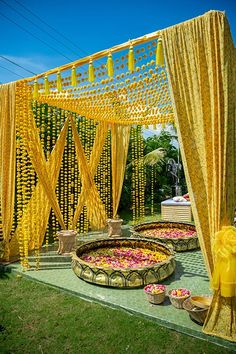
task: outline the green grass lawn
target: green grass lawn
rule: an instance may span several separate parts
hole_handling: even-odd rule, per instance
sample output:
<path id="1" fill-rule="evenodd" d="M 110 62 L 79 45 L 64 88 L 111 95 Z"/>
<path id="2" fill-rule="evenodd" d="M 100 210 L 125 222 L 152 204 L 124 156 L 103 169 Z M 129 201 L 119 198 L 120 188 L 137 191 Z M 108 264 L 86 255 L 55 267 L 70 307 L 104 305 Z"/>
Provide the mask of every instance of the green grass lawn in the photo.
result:
<path id="1" fill-rule="evenodd" d="M 49 354 L 53 353 L 84 354 L 130 353 L 135 354 L 146 354 L 173 353 L 177 354 L 198 353 L 214 354 L 230 353 L 230 351 L 212 344 L 164 328 L 151 321 L 131 315 L 125 312 L 84 301 L 77 297 L 69 295 L 47 286 L 18 276 L 14 274 L 2 273 L 0 280 L 0 354 L 27 354 L 42 353 Z"/>

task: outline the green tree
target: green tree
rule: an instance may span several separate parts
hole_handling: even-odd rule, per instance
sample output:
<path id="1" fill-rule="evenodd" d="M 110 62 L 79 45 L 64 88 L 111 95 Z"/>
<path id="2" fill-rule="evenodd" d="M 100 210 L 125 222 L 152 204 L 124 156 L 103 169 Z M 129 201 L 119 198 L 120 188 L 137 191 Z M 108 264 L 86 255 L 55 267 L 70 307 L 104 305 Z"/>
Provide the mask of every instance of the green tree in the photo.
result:
<path id="1" fill-rule="evenodd" d="M 156 205 L 168 197 L 172 197 L 172 186 L 174 186 L 174 181 L 171 175 L 167 173 L 167 161 L 171 158 L 178 160 L 178 149 L 174 146 L 172 133 L 162 130 L 160 134 L 149 137 L 144 140 L 144 156 L 143 160 L 145 167 L 146 176 L 145 199 L 145 204 L 150 207 L 151 200 L 152 170 L 153 168 L 154 180 L 154 204 Z M 131 154 L 131 149 L 129 150 L 127 161 L 126 177 L 124 182 L 120 205 L 120 212 L 124 209 L 129 210 L 131 207 L 131 177 L 132 169 L 129 167 L 132 165 Z M 180 173 L 180 183 L 184 192 L 186 192 L 186 185 L 183 170 Z"/>

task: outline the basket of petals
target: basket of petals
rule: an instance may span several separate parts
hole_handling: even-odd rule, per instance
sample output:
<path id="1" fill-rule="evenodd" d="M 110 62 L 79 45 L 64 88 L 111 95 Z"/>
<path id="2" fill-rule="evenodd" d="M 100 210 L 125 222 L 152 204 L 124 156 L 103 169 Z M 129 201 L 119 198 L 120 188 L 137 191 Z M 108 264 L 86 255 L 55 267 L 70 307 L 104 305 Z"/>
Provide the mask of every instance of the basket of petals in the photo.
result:
<path id="1" fill-rule="evenodd" d="M 144 287 L 144 292 L 146 293 L 148 301 L 153 304 L 160 304 L 163 302 L 164 302 L 166 294 L 166 286 L 161 284 L 149 284 Z"/>
<path id="2" fill-rule="evenodd" d="M 179 309 L 181 309 L 183 308 L 183 304 L 186 299 L 190 297 L 191 294 L 189 290 L 185 288 L 180 288 L 176 289 L 173 289 L 168 292 L 169 298 L 173 306 Z"/>

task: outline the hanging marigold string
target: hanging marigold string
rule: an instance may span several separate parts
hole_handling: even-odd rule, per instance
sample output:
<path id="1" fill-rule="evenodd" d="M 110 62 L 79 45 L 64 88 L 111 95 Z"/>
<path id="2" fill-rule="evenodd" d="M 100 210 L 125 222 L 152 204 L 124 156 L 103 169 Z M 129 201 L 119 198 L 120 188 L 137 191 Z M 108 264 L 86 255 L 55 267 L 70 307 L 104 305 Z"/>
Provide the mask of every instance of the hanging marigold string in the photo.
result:
<path id="1" fill-rule="evenodd" d="M 47 246 L 52 239 L 56 240 L 56 234 L 63 223 L 66 228 L 71 228 L 75 212 L 83 187 L 81 180 L 81 166 L 78 165 L 75 146 L 70 125 L 68 131 L 67 140 L 62 159 L 59 175 L 55 185 L 55 195 L 58 201 L 61 214 L 49 205 L 49 213 L 46 221 L 43 207 L 39 208 L 47 199 L 43 188 L 39 190 L 38 185 L 40 180 L 37 176 L 31 162 L 31 146 L 29 131 L 29 124 L 37 126 L 40 142 L 45 158 L 45 163 L 49 160 L 67 118 L 73 115 L 77 127 L 88 165 L 89 165 L 96 134 L 99 124 L 109 123 L 123 125 L 132 125 L 131 134 L 132 178 L 132 205 L 134 222 L 144 218 L 145 213 L 144 202 L 145 177 L 143 159 L 143 150 L 142 125 L 152 125 L 173 122 L 173 112 L 168 85 L 165 66 L 160 66 L 161 62 L 156 63 L 156 35 L 154 40 L 135 42 L 120 51 L 112 50 L 107 52 L 97 61 L 95 56 L 91 60 L 72 64 L 19 83 L 17 91 L 16 103 L 17 107 L 16 148 L 16 204 L 13 228 L 17 233 L 21 262 L 25 270 L 29 267 L 28 257 L 29 249 L 35 248 L 36 266 L 38 270 L 40 255 L 39 250 L 43 239 Z M 112 217 L 111 180 L 111 134 L 109 130 L 108 135 L 104 136 L 104 143 L 99 162 L 91 178 L 95 180 L 101 201 L 105 209 L 107 217 Z M 76 219 L 78 232 L 86 233 L 91 229 L 90 214 L 85 204 L 78 219 Z M 159 41 L 159 56 L 163 60 L 161 41 Z M 40 225 L 38 219 L 42 220 Z"/>
<path id="2" fill-rule="evenodd" d="M 143 142 L 142 131 L 141 125 L 136 127 L 132 127 L 131 132 L 131 144 L 132 170 L 131 187 L 132 199 L 133 223 L 137 222 L 144 219 L 145 213 L 145 180 L 144 173 L 143 150 L 144 146 Z"/>
<path id="3" fill-rule="evenodd" d="M 61 80 L 61 87 L 58 89 L 58 78 L 62 74 L 59 68 L 59 76 L 55 73 L 45 78 L 44 83 L 40 78 L 38 98 L 41 102 L 45 101 L 50 104 L 76 113 L 87 118 L 106 121 L 113 123 L 146 125 L 167 123 L 174 121 L 173 110 L 170 97 L 164 61 L 162 45 L 161 39 L 158 39 L 158 48 L 156 41 L 151 41 L 137 46 L 131 45 L 127 53 L 118 52 L 112 54 L 108 51 L 108 55 L 100 59 L 101 65 L 91 59 L 88 66 L 88 62 L 83 65 L 77 67 L 76 74 L 74 66 L 68 67 L 68 75 L 64 74 Z M 75 86 L 75 74 L 77 79 Z M 42 86 L 46 86 L 45 90 Z"/>
<path id="4" fill-rule="evenodd" d="M 151 165 L 151 214 L 153 217 L 154 213 L 154 167 L 155 166 Z"/>
<path id="5" fill-rule="evenodd" d="M 138 136 L 138 154 L 139 164 L 138 168 L 139 178 L 139 214 L 141 222 L 144 218 L 145 214 L 145 181 L 144 174 L 145 176 L 144 155 L 144 144 L 142 132 L 142 127 L 138 126 L 137 132 Z"/>
<path id="6" fill-rule="evenodd" d="M 52 107 L 51 114 L 52 125 L 51 134 L 51 151 L 54 147 L 58 136 L 58 130 L 59 132 L 58 126 L 58 122 L 57 109 L 54 107 Z M 57 241 L 57 231 L 59 231 L 59 224 L 57 221 L 54 211 L 52 209 L 51 220 L 51 227 L 53 239 L 55 241 Z M 59 183 L 57 183 L 56 190 L 56 196 L 58 201 L 60 200 L 59 195 Z"/>

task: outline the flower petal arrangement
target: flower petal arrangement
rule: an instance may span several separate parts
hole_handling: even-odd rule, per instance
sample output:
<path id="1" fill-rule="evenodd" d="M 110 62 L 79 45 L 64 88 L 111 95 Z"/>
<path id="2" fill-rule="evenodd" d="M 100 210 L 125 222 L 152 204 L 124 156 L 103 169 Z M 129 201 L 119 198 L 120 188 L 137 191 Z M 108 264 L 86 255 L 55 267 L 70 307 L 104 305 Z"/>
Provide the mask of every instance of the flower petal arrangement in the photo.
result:
<path id="1" fill-rule="evenodd" d="M 183 304 L 186 299 L 190 297 L 191 293 L 188 289 L 184 288 L 176 288 L 178 289 L 173 289 L 168 292 L 169 298 L 173 306 L 179 309 L 181 309 L 183 308 Z"/>
<path id="2" fill-rule="evenodd" d="M 151 239 L 157 241 L 164 243 L 173 248 L 176 252 L 188 251 L 199 248 L 199 243 L 198 239 L 195 225 L 188 223 L 183 222 L 163 221 L 155 221 L 153 222 L 147 222 L 138 224 L 131 227 L 131 232 L 134 237 Z"/>
<path id="3" fill-rule="evenodd" d="M 153 304 L 160 304 L 164 302 L 166 294 L 166 286 L 161 284 L 149 284 L 144 287 L 144 292 L 146 293 L 148 301 Z"/>
<path id="4" fill-rule="evenodd" d="M 177 288 L 179 289 L 175 289 L 171 290 L 171 291 L 169 295 L 171 295 L 173 297 L 177 297 L 186 298 L 190 296 L 190 291 L 188 289 L 184 288 Z"/>
<path id="5" fill-rule="evenodd" d="M 149 266 L 166 260 L 168 256 L 160 252 L 142 248 L 137 248 L 123 247 L 119 248 L 113 247 L 115 248 L 102 248 L 90 251 L 90 252 L 83 254 L 81 258 L 85 261 L 99 267 L 114 268 L 137 268 Z"/>
<path id="6" fill-rule="evenodd" d="M 146 230 L 145 230 L 141 233 L 146 236 L 150 236 L 156 238 L 167 238 L 176 239 L 186 237 L 192 237 L 196 235 L 196 231 L 194 230 L 189 230 L 181 228 L 162 227 L 162 228 L 156 227 L 158 228 L 154 228 Z"/>
<path id="7" fill-rule="evenodd" d="M 166 286 L 161 284 L 149 284 L 144 287 L 144 291 L 145 293 L 154 294 L 159 294 L 166 291 Z"/>
<path id="8" fill-rule="evenodd" d="M 72 254 L 72 269 L 78 277 L 86 281 L 97 284 L 111 287 L 124 288 L 137 288 L 152 283 L 158 283 L 162 281 L 172 274 L 176 266 L 174 253 L 171 249 L 162 243 L 151 240 L 128 237 L 119 237 L 115 238 L 109 238 L 101 239 L 84 243 Z"/>

